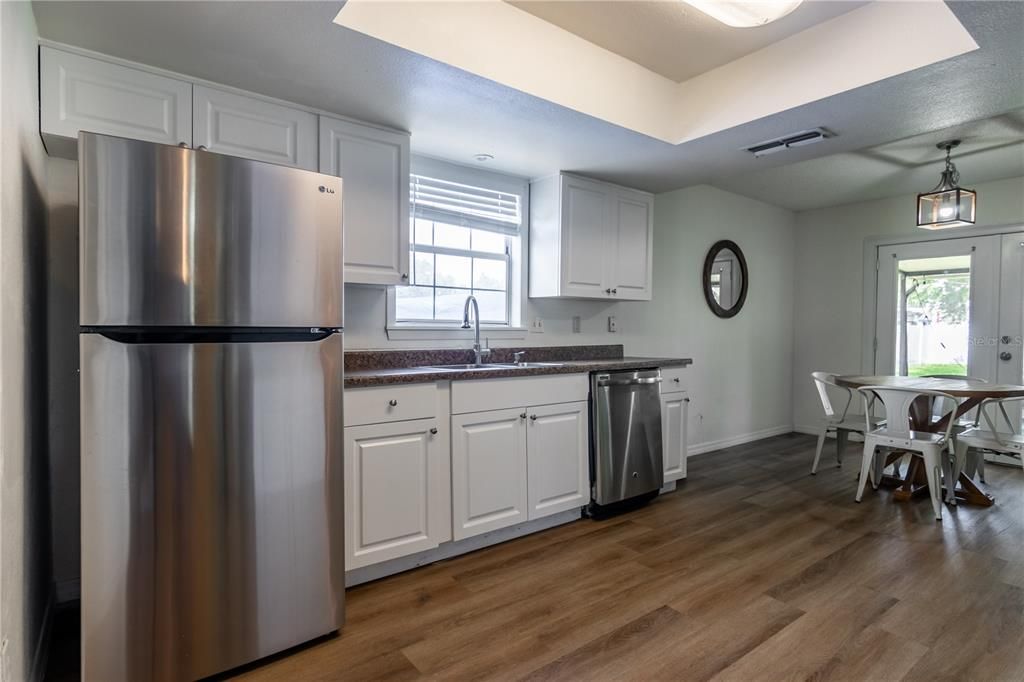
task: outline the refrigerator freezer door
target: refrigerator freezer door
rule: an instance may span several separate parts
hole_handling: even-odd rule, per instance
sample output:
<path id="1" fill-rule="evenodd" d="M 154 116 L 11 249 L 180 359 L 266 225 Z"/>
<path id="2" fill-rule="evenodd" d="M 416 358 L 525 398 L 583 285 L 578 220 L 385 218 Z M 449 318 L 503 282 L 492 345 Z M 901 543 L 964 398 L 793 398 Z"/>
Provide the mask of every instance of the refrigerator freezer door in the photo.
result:
<path id="1" fill-rule="evenodd" d="M 331 632 L 342 625 L 344 592 L 342 375 L 343 343 L 339 334 L 314 342 L 165 344 L 122 344 L 97 334 L 81 335 L 82 671 L 85 680 L 178 680 L 202 678 Z"/>
<path id="2" fill-rule="evenodd" d="M 83 132 L 79 140 L 80 224 L 80 323 L 84 326 L 184 326 L 343 327 L 342 180 L 303 170 L 207 152 Z"/>

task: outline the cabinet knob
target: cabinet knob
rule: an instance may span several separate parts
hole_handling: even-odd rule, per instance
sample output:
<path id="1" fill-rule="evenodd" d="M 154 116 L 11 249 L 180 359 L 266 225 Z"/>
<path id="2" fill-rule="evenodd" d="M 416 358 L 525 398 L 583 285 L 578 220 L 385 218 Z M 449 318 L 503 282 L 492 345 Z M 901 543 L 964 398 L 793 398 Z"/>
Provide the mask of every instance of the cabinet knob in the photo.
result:
<path id="1" fill-rule="evenodd" d="M 181 142 L 179 142 L 178 146 L 181 148 L 189 148 L 189 144 L 183 141 Z"/>
<path id="2" fill-rule="evenodd" d="M 613 288 L 611 291 L 611 292 L 613 295 L 617 295 L 617 288 Z"/>
<path id="3" fill-rule="evenodd" d="M 520 414 L 520 418 L 524 420 L 526 419 L 528 415 L 525 412 Z"/>
<path id="4" fill-rule="evenodd" d="M 607 288 L 606 290 L 605 288 L 605 293 L 610 295 L 612 292 L 613 291 L 609 288 Z"/>
<path id="5" fill-rule="evenodd" d="M 1002 351 L 999 355 L 1000 360 L 1004 361 L 1008 361 L 1012 359 L 1012 355 L 1011 353 L 1007 351 Z"/>
<path id="6" fill-rule="evenodd" d="M 430 434 L 435 435 L 438 433 L 438 429 L 435 427 L 430 429 Z"/>
<path id="7" fill-rule="evenodd" d="M 530 415 L 530 419 L 535 422 L 538 418 L 536 414 L 532 414 L 534 415 Z"/>
<path id="8" fill-rule="evenodd" d="M 690 402 L 690 398 L 684 398 L 684 402 L 688 403 Z"/>
<path id="9" fill-rule="evenodd" d="M 208 148 L 204 145 L 199 145 L 199 146 L 195 148 L 199 151 L 208 151 Z"/>
<path id="10" fill-rule="evenodd" d="M 672 380 L 676 383 L 680 383 L 680 378 L 676 377 Z"/>
<path id="11" fill-rule="evenodd" d="M 398 401 L 395 399 L 391 399 L 388 404 L 392 407 L 396 407 L 398 405 Z"/>
<path id="12" fill-rule="evenodd" d="M 407 280 L 409 279 L 409 275 L 406 273 L 402 273 L 401 275 L 401 279 L 403 280 Z"/>

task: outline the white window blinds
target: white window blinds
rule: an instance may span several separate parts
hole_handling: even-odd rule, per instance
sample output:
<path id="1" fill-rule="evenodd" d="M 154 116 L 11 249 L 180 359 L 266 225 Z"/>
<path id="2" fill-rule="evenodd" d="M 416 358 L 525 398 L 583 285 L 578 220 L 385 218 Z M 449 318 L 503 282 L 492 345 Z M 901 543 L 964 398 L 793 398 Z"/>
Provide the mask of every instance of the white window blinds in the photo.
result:
<path id="1" fill-rule="evenodd" d="M 519 235 L 522 220 L 521 209 L 523 200 L 519 195 L 412 174 L 410 184 L 410 200 L 413 216 L 421 219 L 462 226 L 508 235 Z"/>

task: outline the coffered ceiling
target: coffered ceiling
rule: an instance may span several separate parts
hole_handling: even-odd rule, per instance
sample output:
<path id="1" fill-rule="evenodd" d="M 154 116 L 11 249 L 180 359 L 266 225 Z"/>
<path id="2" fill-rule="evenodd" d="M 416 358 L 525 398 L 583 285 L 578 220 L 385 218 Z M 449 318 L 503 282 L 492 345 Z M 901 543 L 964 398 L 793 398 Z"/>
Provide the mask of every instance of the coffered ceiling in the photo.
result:
<path id="1" fill-rule="evenodd" d="M 228 85 L 369 122 L 411 131 L 413 152 L 472 165 L 475 153 L 494 155 L 487 168 L 532 178 L 564 170 L 657 192 L 705 182 L 792 208 L 834 205 L 870 195 L 904 193 L 934 186 L 934 143 L 946 130 L 965 125 L 965 152 L 970 139 L 1013 136 L 1011 128 L 984 126 L 971 133 L 971 121 L 998 120 L 1024 107 L 1024 1 L 943 3 L 978 47 L 955 56 L 772 113 L 751 114 L 742 95 L 733 110 L 743 120 L 680 144 L 668 142 L 332 22 L 342 8 L 341 2 L 35 2 L 34 7 L 41 38 Z M 759 141 L 820 125 L 837 134 L 822 143 L 756 159 L 741 149 Z M 981 182 L 988 173 L 1014 172 L 1014 149 L 1007 145 L 965 157 L 960 166 L 967 182 Z M 572 88 L 602 95 L 609 101 L 632 99 L 635 90 L 613 86 L 602 71 L 590 71 Z M 858 38 L 855 54 L 835 73 L 856 79 L 875 43 Z M 595 45 L 597 49 L 660 82 L 678 86 L 674 81 Z M 777 70 L 765 84 L 766 90 L 788 90 L 792 74 Z M 872 7 L 871 2 L 781 40 L 792 39 Z M 779 45 L 779 41 L 694 77 L 698 79 Z M 542 21 L 554 30 L 584 41 L 560 27 Z M 934 2 L 898 3 L 909 9 Z M 923 163 L 919 176 L 906 163 Z M 530 22 L 537 16 L 511 7 Z M 696 98 L 697 105 L 710 106 L 709 100 Z"/>

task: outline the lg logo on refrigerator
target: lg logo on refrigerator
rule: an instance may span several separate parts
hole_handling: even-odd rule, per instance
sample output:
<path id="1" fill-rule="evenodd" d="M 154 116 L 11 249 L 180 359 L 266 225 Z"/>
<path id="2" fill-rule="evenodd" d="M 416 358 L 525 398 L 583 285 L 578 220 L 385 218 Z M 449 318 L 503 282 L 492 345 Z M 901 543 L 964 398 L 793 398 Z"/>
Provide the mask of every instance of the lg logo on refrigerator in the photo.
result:
<path id="1" fill-rule="evenodd" d="M 332 189 L 328 187 L 322 185 L 318 188 L 321 193 L 334 194 L 335 194 L 335 190 Z"/>

